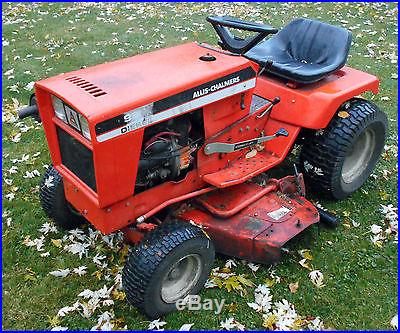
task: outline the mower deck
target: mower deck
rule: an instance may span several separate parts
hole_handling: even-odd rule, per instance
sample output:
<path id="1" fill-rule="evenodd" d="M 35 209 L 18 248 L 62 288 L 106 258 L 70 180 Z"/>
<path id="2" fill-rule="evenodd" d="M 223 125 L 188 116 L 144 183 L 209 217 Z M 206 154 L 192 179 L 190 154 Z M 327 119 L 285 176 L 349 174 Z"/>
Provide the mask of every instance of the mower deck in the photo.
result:
<path id="1" fill-rule="evenodd" d="M 264 187 L 253 183 L 246 183 L 224 189 L 217 190 L 199 197 L 193 206 L 180 213 L 181 218 L 202 226 L 215 245 L 217 252 L 255 262 L 265 263 L 279 261 L 281 247 L 288 241 L 312 224 L 319 222 L 319 215 L 316 208 L 307 200 L 296 192 L 294 177 L 286 177 L 281 180 L 271 180 Z"/>

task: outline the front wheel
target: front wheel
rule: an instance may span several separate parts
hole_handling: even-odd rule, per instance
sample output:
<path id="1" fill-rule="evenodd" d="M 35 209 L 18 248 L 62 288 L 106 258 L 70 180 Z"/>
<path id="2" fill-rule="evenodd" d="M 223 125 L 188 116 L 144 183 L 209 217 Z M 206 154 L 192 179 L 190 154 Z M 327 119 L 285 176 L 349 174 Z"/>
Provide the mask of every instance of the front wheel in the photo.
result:
<path id="1" fill-rule="evenodd" d="M 157 318 L 163 315 L 177 310 L 176 302 L 190 295 L 197 294 L 203 286 L 208 277 L 211 270 L 215 254 L 214 247 L 211 241 L 200 228 L 184 222 L 176 221 L 163 224 L 153 231 L 149 233 L 146 237 L 129 255 L 122 273 L 122 282 L 126 293 L 127 301 L 151 318 Z"/>
<path id="2" fill-rule="evenodd" d="M 353 99 L 346 104 L 341 118 L 339 112 L 331 121 L 327 128 L 315 133 L 306 140 L 300 155 L 300 165 L 305 176 L 305 182 L 314 192 L 323 194 L 328 197 L 336 199 L 342 199 L 350 195 L 362 186 L 372 172 L 380 156 L 385 144 L 388 121 L 386 116 L 377 106 L 370 102 L 362 99 Z"/>
<path id="3" fill-rule="evenodd" d="M 39 194 L 42 207 L 48 217 L 54 220 L 55 224 L 61 228 L 67 230 L 76 228 L 85 223 L 86 221 L 83 216 L 72 207 L 65 198 L 64 187 L 61 174 L 52 166 L 49 166 L 41 182 Z"/>

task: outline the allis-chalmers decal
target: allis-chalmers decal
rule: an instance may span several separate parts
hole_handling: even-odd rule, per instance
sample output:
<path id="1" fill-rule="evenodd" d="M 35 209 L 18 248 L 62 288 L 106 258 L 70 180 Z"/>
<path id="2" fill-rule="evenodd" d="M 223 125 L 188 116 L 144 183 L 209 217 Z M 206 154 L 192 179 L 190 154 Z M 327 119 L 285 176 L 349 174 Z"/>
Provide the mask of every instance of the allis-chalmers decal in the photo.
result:
<path id="1" fill-rule="evenodd" d="M 98 141 L 102 142 L 135 130 L 167 119 L 201 107 L 227 97 L 237 94 L 255 87 L 256 79 L 256 72 L 250 67 L 241 70 L 182 92 L 140 107 L 128 112 L 99 123 L 95 127 Z"/>
<path id="2" fill-rule="evenodd" d="M 194 98 L 195 98 L 211 93 L 209 92 L 213 92 L 234 84 L 240 82 L 240 78 L 241 77 L 237 76 L 236 77 L 219 83 L 209 86 L 211 87 L 204 88 L 200 90 L 194 92 L 193 97 Z"/>

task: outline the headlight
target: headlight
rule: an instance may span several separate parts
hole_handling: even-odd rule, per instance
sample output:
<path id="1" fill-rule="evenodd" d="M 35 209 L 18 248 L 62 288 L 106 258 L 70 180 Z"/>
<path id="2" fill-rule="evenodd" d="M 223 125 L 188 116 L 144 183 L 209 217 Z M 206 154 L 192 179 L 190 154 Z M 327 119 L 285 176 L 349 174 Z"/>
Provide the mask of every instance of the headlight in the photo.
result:
<path id="1" fill-rule="evenodd" d="M 53 95 L 51 95 L 53 107 L 55 112 L 56 117 L 60 119 L 65 123 L 69 125 L 75 129 L 85 137 L 89 140 L 91 140 L 89 125 L 87 119 L 78 112 L 73 109 L 65 103 L 60 99 Z"/>
<path id="2" fill-rule="evenodd" d="M 85 117 L 84 118 L 81 114 L 77 114 L 79 115 L 80 125 L 81 123 L 81 128 L 83 136 L 89 140 L 91 140 L 90 132 L 88 122 Z"/>
<path id="3" fill-rule="evenodd" d="M 56 116 L 64 122 L 67 123 L 67 120 L 64 108 L 64 103 L 58 98 L 53 95 L 50 97 L 52 98 L 52 102 L 55 113 Z"/>

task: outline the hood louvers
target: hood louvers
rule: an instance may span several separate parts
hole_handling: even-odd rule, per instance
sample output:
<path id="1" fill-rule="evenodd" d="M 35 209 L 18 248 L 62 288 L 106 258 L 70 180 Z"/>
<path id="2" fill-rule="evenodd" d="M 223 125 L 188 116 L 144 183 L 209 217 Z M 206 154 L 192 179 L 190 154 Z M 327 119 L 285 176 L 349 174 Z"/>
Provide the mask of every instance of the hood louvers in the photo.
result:
<path id="1" fill-rule="evenodd" d="M 65 79 L 78 87 L 84 90 L 90 94 L 94 97 L 98 97 L 108 94 L 100 88 L 96 86 L 96 85 L 86 80 L 76 76 L 72 76 Z"/>

